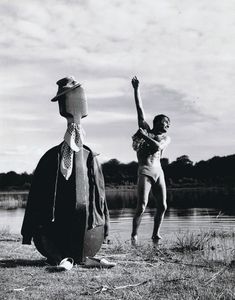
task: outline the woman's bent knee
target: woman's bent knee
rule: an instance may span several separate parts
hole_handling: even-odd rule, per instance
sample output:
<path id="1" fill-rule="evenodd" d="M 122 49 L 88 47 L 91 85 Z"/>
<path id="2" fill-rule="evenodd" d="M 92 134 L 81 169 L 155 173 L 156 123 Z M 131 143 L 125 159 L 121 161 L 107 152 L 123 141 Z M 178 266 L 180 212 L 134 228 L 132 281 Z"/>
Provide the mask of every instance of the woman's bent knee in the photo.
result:
<path id="1" fill-rule="evenodd" d="M 137 207 L 135 215 L 138 216 L 139 216 L 143 215 L 146 207 L 147 206 L 143 205 L 139 207 Z"/>
<path id="2" fill-rule="evenodd" d="M 162 213 L 166 213 L 165 212 L 167 209 L 167 204 L 165 203 L 161 203 L 161 204 L 157 206 L 157 210 Z"/>

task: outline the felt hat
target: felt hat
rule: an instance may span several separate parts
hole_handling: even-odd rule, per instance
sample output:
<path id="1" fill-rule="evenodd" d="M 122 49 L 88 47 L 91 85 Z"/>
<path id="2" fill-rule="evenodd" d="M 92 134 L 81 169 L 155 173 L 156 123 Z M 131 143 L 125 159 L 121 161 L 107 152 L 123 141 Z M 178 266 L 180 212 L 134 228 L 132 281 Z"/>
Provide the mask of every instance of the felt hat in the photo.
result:
<path id="1" fill-rule="evenodd" d="M 71 76 L 60 79 L 55 83 L 59 86 L 58 87 L 57 95 L 53 98 L 50 100 L 54 102 L 58 100 L 59 97 L 76 88 L 82 85 L 74 79 L 76 78 L 72 77 L 74 76 Z"/>

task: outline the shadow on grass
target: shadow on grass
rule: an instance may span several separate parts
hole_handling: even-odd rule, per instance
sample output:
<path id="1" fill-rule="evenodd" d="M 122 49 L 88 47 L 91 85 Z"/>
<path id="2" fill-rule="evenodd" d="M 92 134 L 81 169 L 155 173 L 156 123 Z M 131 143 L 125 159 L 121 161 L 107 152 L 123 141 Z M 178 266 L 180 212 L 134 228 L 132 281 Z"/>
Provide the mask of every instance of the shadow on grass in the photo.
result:
<path id="1" fill-rule="evenodd" d="M 37 267 L 42 267 L 46 266 L 46 261 L 44 260 L 37 260 L 19 259 L 9 259 L 5 260 L 0 260 L 0 268 L 15 268 L 20 266 Z"/>

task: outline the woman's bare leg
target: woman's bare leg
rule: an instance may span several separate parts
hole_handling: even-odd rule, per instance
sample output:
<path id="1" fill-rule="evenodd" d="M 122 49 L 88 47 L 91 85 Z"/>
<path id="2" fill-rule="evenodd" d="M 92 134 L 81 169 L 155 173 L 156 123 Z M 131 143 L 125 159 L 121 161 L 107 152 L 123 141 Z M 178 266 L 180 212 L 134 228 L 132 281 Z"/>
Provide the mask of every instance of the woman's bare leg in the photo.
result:
<path id="1" fill-rule="evenodd" d="M 139 175 L 138 181 L 137 192 L 137 206 L 135 214 L 133 220 L 132 234 L 131 235 L 133 244 L 136 244 L 137 240 L 137 233 L 141 222 L 142 216 L 144 212 L 148 202 L 148 198 L 151 187 L 151 179 L 144 175 Z"/>
<path id="2" fill-rule="evenodd" d="M 156 241 L 160 239 L 161 239 L 160 233 L 160 229 L 164 216 L 165 212 L 167 208 L 166 195 L 167 195 L 166 191 L 166 187 L 165 180 L 163 172 L 158 179 L 154 186 L 153 184 L 152 191 L 154 196 L 156 200 L 157 209 L 156 210 L 154 220 L 154 225 L 152 237 L 153 240 Z"/>

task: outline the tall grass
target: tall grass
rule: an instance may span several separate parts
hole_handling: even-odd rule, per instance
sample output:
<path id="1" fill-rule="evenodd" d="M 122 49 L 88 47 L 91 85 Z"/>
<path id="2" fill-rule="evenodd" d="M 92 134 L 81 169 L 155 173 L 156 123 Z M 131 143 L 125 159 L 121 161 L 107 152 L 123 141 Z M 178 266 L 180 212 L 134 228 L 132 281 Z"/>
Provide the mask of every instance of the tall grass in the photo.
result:
<path id="1" fill-rule="evenodd" d="M 210 231 L 191 232 L 187 231 L 187 232 L 177 234 L 175 243 L 173 245 L 172 249 L 179 252 L 186 253 L 190 253 L 197 252 L 205 262 L 209 263 L 212 262 L 218 262 L 228 264 L 235 259 L 235 235 L 234 231 L 230 231 L 208 230 Z"/>
<path id="2" fill-rule="evenodd" d="M 176 236 L 175 249 L 176 250 L 180 252 L 195 251 L 200 251 L 204 249 L 205 249 L 205 247 L 212 238 L 210 232 L 206 232 L 196 233 L 192 231 L 187 231 L 179 235 L 178 233 Z"/>

